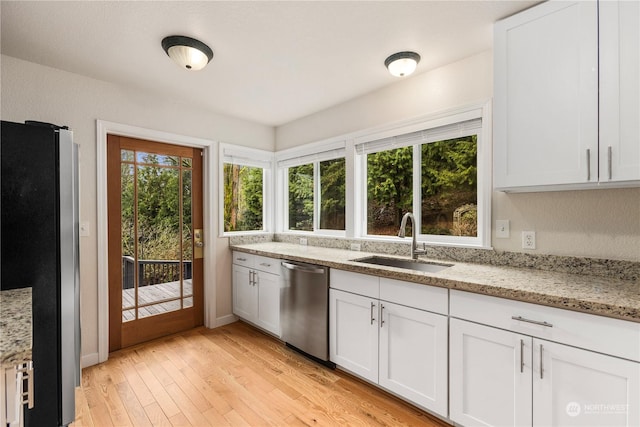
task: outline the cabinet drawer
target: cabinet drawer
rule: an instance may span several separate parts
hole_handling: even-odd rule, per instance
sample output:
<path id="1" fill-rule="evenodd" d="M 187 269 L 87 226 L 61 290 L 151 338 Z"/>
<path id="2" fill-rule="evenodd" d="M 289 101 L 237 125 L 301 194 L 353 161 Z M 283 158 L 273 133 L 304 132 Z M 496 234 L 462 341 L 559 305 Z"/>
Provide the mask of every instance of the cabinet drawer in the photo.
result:
<path id="1" fill-rule="evenodd" d="M 632 322 L 556 308 L 504 299 L 461 291 L 452 290 L 450 294 L 450 316 L 504 329 L 569 345 L 636 361 L 640 361 L 640 323 Z"/>
<path id="2" fill-rule="evenodd" d="M 380 278 L 380 299 L 415 308 L 442 314 L 448 314 L 448 289 L 442 288 L 385 278 Z"/>
<path id="3" fill-rule="evenodd" d="M 254 266 L 254 255 L 242 252 L 234 251 L 233 252 L 233 264 L 245 266 L 251 268 Z"/>
<path id="4" fill-rule="evenodd" d="M 373 298 L 379 298 L 379 284 L 380 280 L 377 276 L 372 276 L 335 269 L 330 269 L 330 288 L 339 289 L 344 291 L 366 296 Z"/>
<path id="5" fill-rule="evenodd" d="M 262 256 L 254 255 L 254 259 L 253 268 L 257 270 L 267 272 L 272 274 L 281 275 L 281 263 L 279 259 L 276 259 Z"/>

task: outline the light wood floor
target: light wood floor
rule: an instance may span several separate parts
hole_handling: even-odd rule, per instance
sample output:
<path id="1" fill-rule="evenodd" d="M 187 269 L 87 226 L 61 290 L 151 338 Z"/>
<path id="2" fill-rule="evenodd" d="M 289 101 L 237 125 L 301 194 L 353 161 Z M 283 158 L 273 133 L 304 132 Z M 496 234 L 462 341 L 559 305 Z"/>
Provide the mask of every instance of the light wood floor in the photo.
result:
<path id="1" fill-rule="evenodd" d="M 83 370 L 82 386 L 76 390 L 77 419 L 72 426 L 233 426 L 322 426 L 347 425 L 370 426 L 422 426 L 439 427 L 447 425 L 423 412 L 342 372 L 328 369 L 307 359 L 287 348 L 280 342 L 241 322 L 214 329 L 201 328 L 112 353 L 107 362 Z"/>

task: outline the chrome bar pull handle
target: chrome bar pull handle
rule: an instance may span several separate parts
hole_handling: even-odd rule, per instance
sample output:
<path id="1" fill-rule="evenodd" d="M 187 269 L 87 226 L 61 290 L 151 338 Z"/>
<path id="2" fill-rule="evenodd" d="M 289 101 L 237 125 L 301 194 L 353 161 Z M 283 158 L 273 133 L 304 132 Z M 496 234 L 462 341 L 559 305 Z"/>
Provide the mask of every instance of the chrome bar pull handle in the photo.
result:
<path id="1" fill-rule="evenodd" d="M 255 286 L 259 284 L 259 273 L 256 271 L 254 271 L 254 280 L 253 285 Z"/>
<path id="2" fill-rule="evenodd" d="M 239 257 L 235 259 L 242 262 L 248 261 L 247 260 L 246 258 L 242 258 Z"/>
<path id="3" fill-rule="evenodd" d="M 608 168 L 608 179 L 611 180 L 612 180 L 612 147 L 610 146 L 608 146 L 607 156 Z"/>
<path id="4" fill-rule="evenodd" d="M 540 371 L 540 379 L 543 379 L 544 368 L 543 363 L 543 346 L 544 345 L 540 344 L 540 367 L 539 365 Z"/>
<path id="5" fill-rule="evenodd" d="M 253 270 L 250 270 L 249 275 L 249 282 L 250 286 L 254 286 L 255 282 L 254 283 L 255 273 Z"/>
<path id="6" fill-rule="evenodd" d="M 383 311 L 385 307 L 381 303 L 380 316 L 380 326 L 382 329 L 384 322 L 384 316 Z"/>
<path id="7" fill-rule="evenodd" d="M 523 373 L 524 369 L 524 357 L 523 359 L 524 353 L 524 341 L 522 338 L 520 341 L 520 372 Z"/>
<path id="8" fill-rule="evenodd" d="M 534 324 L 547 327 L 553 327 L 553 324 L 549 323 L 545 321 L 539 321 L 523 318 L 525 317 L 519 316 L 512 316 L 512 319 L 515 320 Z"/>
<path id="9" fill-rule="evenodd" d="M 591 164 L 590 155 L 590 149 L 586 149 L 587 170 L 587 181 L 590 181 L 591 179 L 591 171 L 590 162 Z"/>
<path id="10" fill-rule="evenodd" d="M 372 326 L 375 320 L 374 313 L 375 304 L 372 301 L 371 303 L 370 312 L 370 317 L 371 317 L 370 321 Z"/>

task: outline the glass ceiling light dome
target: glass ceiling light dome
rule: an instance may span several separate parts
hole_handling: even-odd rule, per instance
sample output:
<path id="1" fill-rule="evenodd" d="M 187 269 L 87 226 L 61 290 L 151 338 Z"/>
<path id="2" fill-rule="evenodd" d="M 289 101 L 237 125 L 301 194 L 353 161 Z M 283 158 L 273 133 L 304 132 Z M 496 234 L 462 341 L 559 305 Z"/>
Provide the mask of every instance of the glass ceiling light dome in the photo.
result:
<path id="1" fill-rule="evenodd" d="M 203 69 L 210 61 L 213 57 L 213 52 L 205 43 L 193 38 L 185 36 L 174 36 L 165 37 L 162 41 L 162 46 L 167 55 L 172 59 L 182 68 L 194 71 Z"/>
<path id="2" fill-rule="evenodd" d="M 412 74 L 415 70 L 420 60 L 420 55 L 414 52 L 404 51 L 390 55 L 385 61 L 385 65 L 391 74 L 397 77 L 404 77 Z"/>

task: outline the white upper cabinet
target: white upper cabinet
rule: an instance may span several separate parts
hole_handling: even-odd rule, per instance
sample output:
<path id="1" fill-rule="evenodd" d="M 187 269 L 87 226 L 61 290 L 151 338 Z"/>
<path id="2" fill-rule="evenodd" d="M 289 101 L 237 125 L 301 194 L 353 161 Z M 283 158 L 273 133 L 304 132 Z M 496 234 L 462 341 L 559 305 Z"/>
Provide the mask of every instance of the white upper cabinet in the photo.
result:
<path id="1" fill-rule="evenodd" d="M 614 182 L 640 180 L 640 1 L 604 1 L 599 3 L 600 59 L 600 182 Z"/>
<path id="2" fill-rule="evenodd" d="M 580 188 L 596 188 L 599 184 L 634 185 L 632 181 L 640 179 L 638 62 L 638 2 L 601 2 L 600 41 L 598 34 L 598 1 L 550 1 L 496 23 L 494 37 L 494 187 L 499 190 L 532 191 Z"/>

